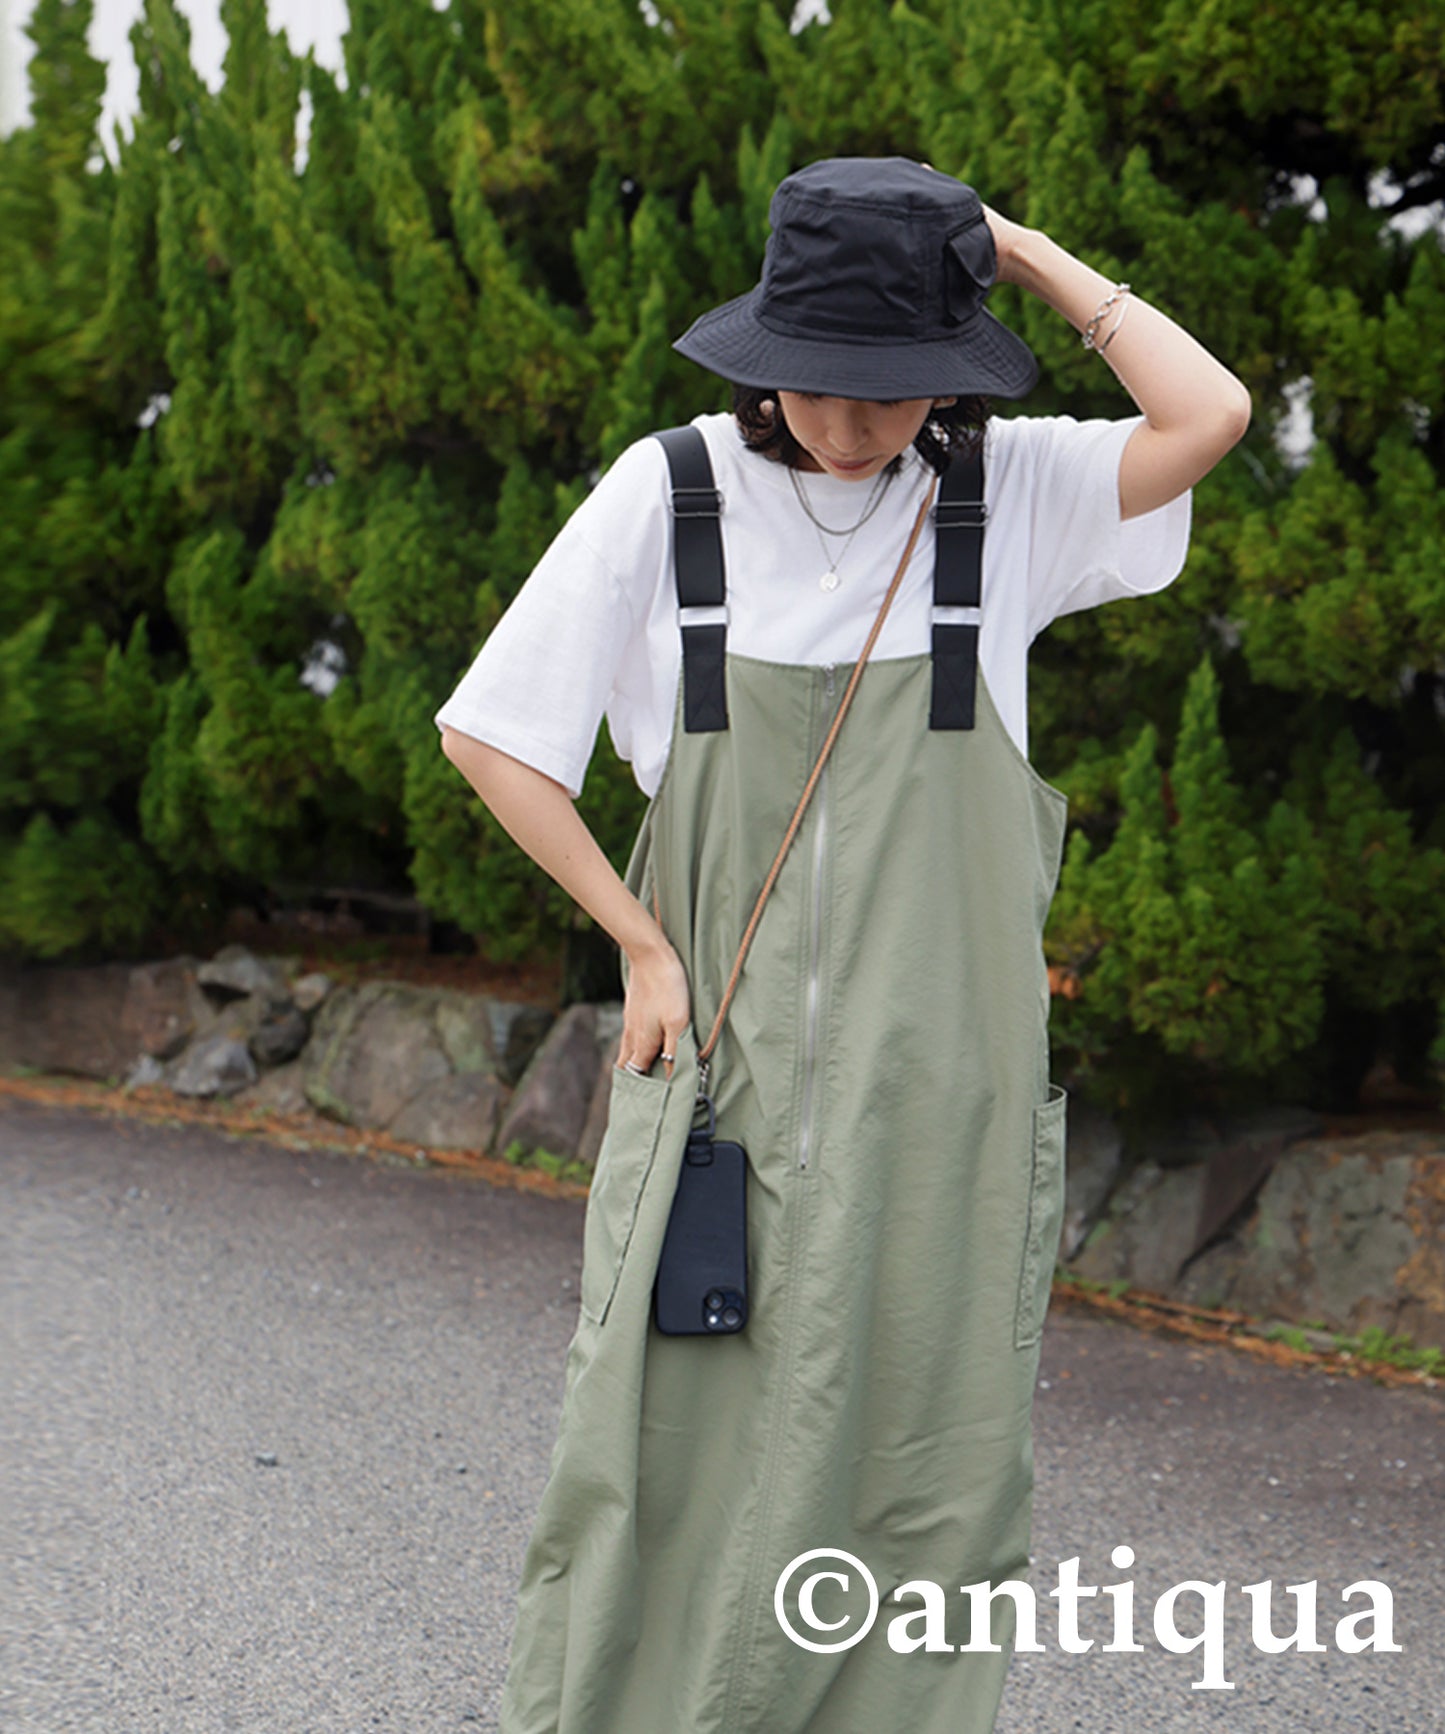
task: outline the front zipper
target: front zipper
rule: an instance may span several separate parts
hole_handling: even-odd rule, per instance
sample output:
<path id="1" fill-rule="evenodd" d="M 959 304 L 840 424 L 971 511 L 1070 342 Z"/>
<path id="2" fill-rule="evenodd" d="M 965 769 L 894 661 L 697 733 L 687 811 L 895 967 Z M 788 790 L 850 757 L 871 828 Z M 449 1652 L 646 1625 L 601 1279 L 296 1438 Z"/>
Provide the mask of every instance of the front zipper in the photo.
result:
<path id="1" fill-rule="evenodd" d="M 799 1171 L 806 1170 L 809 1156 L 812 1112 L 813 1081 L 820 993 L 820 962 L 822 911 L 821 883 L 824 865 L 827 824 L 827 790 L 831 765 L 830 761 L 823 766 L 816 792 L 817 808 L 812 869 L 810 959 L 806 998 L 803 1089 L 798 1160 Z M 834 665 L 825 665 L 825 697 L 831 701 L 834 688 Z M 831 727 L 831 707 L 829 703 L 826 724 Z"/>

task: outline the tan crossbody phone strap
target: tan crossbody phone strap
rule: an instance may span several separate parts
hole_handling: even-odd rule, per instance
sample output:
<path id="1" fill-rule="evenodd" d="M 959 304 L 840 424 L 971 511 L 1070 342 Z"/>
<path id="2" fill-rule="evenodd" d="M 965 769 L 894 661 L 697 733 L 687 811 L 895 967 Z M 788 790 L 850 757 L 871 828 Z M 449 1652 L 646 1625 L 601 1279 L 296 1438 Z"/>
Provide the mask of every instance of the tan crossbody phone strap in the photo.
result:
<path id="1" fill-rule="evenodd" d="M 796 835 L 863 672 L 863 668 L 879 634 L 932 505 L 938 484 L 935 477 L 918 511 L 903 552 L 821 750 L 745 929 L 723 998 L 709 1036 L 697 1053 L 702 1075 L 702 1090 L 706 1090 L 707 1062 L 717 1042 L 749 946 L 784 859 Z M 655 918 L 662 926 L 655 882 L 653 896 Z"/>

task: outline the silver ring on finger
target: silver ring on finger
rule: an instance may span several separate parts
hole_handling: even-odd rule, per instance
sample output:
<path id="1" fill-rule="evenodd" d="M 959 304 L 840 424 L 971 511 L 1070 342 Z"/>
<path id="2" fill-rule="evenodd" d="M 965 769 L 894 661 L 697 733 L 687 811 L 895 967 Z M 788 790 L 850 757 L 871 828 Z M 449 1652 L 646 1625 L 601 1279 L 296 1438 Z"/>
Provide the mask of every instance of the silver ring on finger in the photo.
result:
<path id="1" fill-rule="evenodd" d="M 675 1054 L 663 1053 L 658 1057 L 663 1061 L 667 1063 L 672 1063 L 675 1059 Z"/>
<path id="2" fill-rule="evenodd" d="M 630 1061 L 624 1062 L 623 1069 L 637 1076 L 646 1076 L 645 1069 Z"/>

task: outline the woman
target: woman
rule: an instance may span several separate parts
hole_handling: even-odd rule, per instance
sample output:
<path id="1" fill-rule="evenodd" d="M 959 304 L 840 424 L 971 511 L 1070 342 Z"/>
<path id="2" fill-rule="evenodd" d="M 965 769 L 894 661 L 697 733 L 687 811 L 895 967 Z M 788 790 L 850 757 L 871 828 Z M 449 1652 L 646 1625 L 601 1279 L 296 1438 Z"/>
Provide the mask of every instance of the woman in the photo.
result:
<path id="1" fill-rule="evenodd" d="M 1027 763 L 1024 672 L 1030 640 L 1060 614 L 1164 587 L 1183 566 L 1192 485 L 1242 436 L 1250 415 L 1245 387 L 1168 318 L 946 176 L 899 158 L 815 162 L 779 185 L 760 285 L 699 319 L 675 347 L 735 384 L 735 414 L 696 418 L 720 500 L 725 634 L 695 639 L 684 668 L 667 457 L 653 438 L 627 450 L 562 531 L 441 712 L 444 749 L 510 833 L 620 944 L 627 995 L 607 1131 L 588 1207 L 579 1323 L 568 1353 L 562 1425 L 526 1562 L 502 1716 L 502 1734 L 976 1734 L 993 1727 L 1015 1630 L 1014 1591 L 973 1602 L 962 1588 L 1027 1580 L 1032 1487 L 1030 1403 L 1063 1207 L 1064 1095 L 1050 1080 L 1042 929 L 1061 860 L 1066 802 Z M 747 1150 L 748 1320 L 731 1336 L 661 1334 L 650 1296 L 699 1082 L 702 1048 L 719 1134 Z M 1020 283 L 1067 319 L 1118 374 L 1142 413 L 1125 421 L 987 420 L 986 398 L 1023 396 L 1037 373 L 1030 351 L 982 305 L 993 280 Z M 618 878 L 573 808 L 602 713 L 650 802 L 625 880 Z M 934 597 L 944 535 L 926 517 L 940 474 L 980 450 L 984 494 L 980 607 Z M 850 682 L 848 710 L 719 1019 L 745 928 Z M 857 667 L 892 581 L 892 597 L 861 673 Z M 880 1604 L 864 1629 L 865 1567 Z"/>

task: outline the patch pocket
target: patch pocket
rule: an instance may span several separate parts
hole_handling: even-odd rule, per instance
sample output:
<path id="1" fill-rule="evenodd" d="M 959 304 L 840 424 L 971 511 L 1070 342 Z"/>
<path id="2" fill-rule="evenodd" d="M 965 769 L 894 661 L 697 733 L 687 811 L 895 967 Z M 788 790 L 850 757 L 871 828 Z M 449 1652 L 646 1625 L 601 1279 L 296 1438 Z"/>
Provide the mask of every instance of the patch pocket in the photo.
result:
<path id="1" fill-rule="evenodd" d="M 595 1165 L 586 1208 L 580 1294 L 580 1311 L 593 1322 L 601 1326 L 609 1310 L 632 1234 L 640 1200 L 655 1157 L 660 1129 L 674 1079 L 639 1075 L 613 1065 L 607 1124 Z"/>
<path id="2" fill-rule="evenodd" d="M 1061 1235 L 1064 1209 L 1067 1093 L 1061 1086 L 1050 1082 L 1048 1100 L 1032 1110 L 1032 1147 L 1026 1230 L 1018 1286 L 1015 1331 L 1015 1348 L 1031 1348 L 1041 1337 Z"/>

